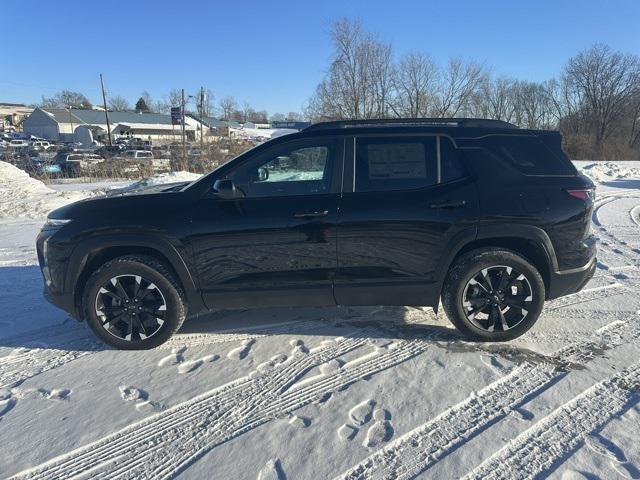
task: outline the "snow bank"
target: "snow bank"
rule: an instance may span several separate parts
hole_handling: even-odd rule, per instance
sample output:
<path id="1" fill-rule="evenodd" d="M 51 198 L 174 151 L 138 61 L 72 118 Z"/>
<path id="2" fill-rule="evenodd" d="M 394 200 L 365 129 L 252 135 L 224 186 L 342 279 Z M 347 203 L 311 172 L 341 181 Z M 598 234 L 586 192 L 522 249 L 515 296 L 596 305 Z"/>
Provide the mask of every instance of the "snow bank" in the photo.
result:
<path id="1" fill-rule="evenodd" d="M 117 188 L 117 190 L 125 191 L 136 190 L 144 187 L 167 184 L 183 182 L 191 182 L 200 178 L 202 175 L 184 171 L 179 171 L 177 172 L 172 172 L 157 174 L 147 178 L 139 180 L 121 188 Z"/>
<path id="2" fill-rule="evenodd" d="M 0 219 L 43 218 L 52 210 L 68 203 L 87 197 L 87 192 L 58 192 L 49 188 L 42 182 L 29 176 L 26 172 L 6 162 L 0 162 Z"/>
<path id="3" fill-rule="evenodd" d="M 594 181 L 600 183 L 619 179 L 634 178 L 640 179 L 640 168 L 629 167 L 625 167 L 623 162 L 594 162 L 581 167 L 581 172 L 590 177 Z"/>

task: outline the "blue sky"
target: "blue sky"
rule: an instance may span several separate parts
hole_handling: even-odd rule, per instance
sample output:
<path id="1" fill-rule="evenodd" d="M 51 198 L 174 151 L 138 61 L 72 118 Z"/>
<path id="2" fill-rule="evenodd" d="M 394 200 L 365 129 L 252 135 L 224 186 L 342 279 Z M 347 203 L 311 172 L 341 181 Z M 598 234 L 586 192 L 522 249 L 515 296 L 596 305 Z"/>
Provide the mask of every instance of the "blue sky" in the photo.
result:
<path id="1" fill-rule="evenodd" d="M 366 29 L 377 32 L 382 40 L 393 43 L 396 56 L 415 49 L 429 52 L 439 63 L 454 55 L 484 61 L 495 73 L 542 81 L 557 74 L 569 57 L 599 41 L 624 52 L 640 54 L 640 0 L 611 1 L 569 0 L 527 2 L 514 0 L 454 1 L 376 1 L 354 0 L 303 1 L 277 0 L 256 2 L 251 0 L 223 1 L 162 0 L 113 2 L 6 0 L 1 6 L 4 46 L 0 62 L 0 101 L 32 103 L 63 88 L 82 92 L 95 102 L 100 101 L 99 72 L 104 74 L 108 94 L 123 95 L 133 103 L 145 89 L 155 98 L 163 97 L 170 89 L 183 87 L 193 93 L 202 85 L 212 90 L 217 99 L 228 94 L 270 113 L 300 111 L 324 73 L 332 52 L 328 36 L 331 21 L 342 16 L 358 18 Z"/>

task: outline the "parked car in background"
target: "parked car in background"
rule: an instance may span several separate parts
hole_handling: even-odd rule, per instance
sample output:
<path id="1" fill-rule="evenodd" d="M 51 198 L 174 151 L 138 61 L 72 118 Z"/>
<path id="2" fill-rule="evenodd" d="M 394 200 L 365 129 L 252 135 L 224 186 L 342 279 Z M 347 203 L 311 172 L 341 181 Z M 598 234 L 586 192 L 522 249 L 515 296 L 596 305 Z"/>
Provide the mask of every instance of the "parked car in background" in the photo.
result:
<path id="1" fill-rule="evenodd" d="M 104 157 L 93 153 L 84 152 L 82 153 L 68 153 L 63 155 L 62 158 L 56 161 L 61 167 L 65 174 L 72 176 L 77 176 L 85 174 L 91 174 L 94 168 L 105 161 Z"/>
<path id="2" fill-rule="evenodd" d="M 47 141 L 37 140 L 38 141 L 33 141 L 31 144 L 31 149 L 37 151 L 45 151 L 51 148 L 51 144 Z"/>
<path id="3" fill-rule="evenodd" d="M 62 175 L 63 171 L 61 165 L 53 161 L 53 158 L 49 157 L 31 157 L 25 165 L 25 170 L 36 175 L 43 176 L 50 176 L 54 177 Z"/>
<path id="4" fill-rule="evenodd" d="M 129 173 L 146 169 L 149 169 L 155 172 L 162 172 L 169 171 L 171 167 L 170 160 L 169 158 L 156 158 L 153 152 L 148 150 L 139 150 L 131 149 L 125 151 L 122 153 L 111 158 L 111 162 L 122 162 L 121 166 L 124 172 Z"/>
<path id="5" fill-rule="evenodd" d="M 106 145 L 98 148 L 95 151 L 96 154 L 101 155 L 107 158 L 120 154 L 128 148 L 122 143 L 116 143 L 111 146 Z"/>
<path id="6" fill-rule="evenodd" d="M 29 142 L 25 140 L 19 139 L 14 139 L 9 142 L 9 147 L 15 149 L 25 149 L 29 148 Z"/>

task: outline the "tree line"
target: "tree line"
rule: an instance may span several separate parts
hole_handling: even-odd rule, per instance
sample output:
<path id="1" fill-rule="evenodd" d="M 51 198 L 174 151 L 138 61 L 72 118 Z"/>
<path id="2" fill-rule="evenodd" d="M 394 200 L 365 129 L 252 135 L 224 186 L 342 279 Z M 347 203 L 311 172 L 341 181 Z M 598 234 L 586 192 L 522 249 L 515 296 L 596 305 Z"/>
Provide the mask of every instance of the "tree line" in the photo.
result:
<path id="1" fill-rule="evenodd" d="M 307 113 L 312 121 L 350 119 L 433 117 L 437 118 L 470 117 L 504 120 L 524 128 L 539 129 L 559 129 L 563 134 L 566 152 L 574 159 L 640 159 L 640 56 L 614 51 L 606 45 L 597 44 L 571 57 L 557 77 L 541 82 L 537 82 L 493 75 L 487 65 L 458 57 L 452 58 L 444 65 L 438 64 L 427 52 L 415 51 L 396 58 L 391 44 L 381 41 L 376 34 L 365 31 L 359 22 L 349 19 L 340 19 L 333 24 L 330 33 L 334 49 L 326 74 L 317 87 L 309 102 Z"/>
<path id="2" fill-rule="evenodd" d="M 224 96 L 217 103 L 211 90 L 205 89 L 204 103 L 200 101 L 200 91 L 193 94 L 185 93 L 185 110 L 204 117 L 214 117 L 224 120 L 241 122 L 266 123 L 273 121 L 297 121 L 305 119 L 299 112 L 278 113 L 269 114 L 266 110 L 256 110 L 247 102 L 240 104 L 233 96 Z M 107 106 L 110 111 L 132 111 L 150 113 L 170 113 L 171 107 L 180 107 L 182 100 L 182 94 L 180 89 L 171 89 L 169 93 L 160 99 L 154 100 L 148 92 L 144 91 L 133 106 L 126 98 L 120 95 L 107 95 Z M 87 109 L 94 108 L 91 102 L 83 93 L 67 90 L 63 90 L 50 97 L 42 97 L 42 101 L 36 105 L 45 108 L 80 108 Z"/>

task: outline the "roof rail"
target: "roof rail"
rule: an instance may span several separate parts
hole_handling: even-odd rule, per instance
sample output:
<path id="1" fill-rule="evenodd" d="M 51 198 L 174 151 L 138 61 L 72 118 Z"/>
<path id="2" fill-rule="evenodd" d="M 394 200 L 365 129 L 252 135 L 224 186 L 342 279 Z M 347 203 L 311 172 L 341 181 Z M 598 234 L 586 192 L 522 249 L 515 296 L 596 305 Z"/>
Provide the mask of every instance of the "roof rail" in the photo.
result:
<path id="1" fill-rule="evenodd" d="M 305 131 L 314 130 L 322 130 L 359 127 L 400 126 L 409 126 L 414 125 L 431 126 L 465 127 L 472 128 L 499 128 L 518 129 L 516 125 L 500 120 L 468 118 L 396 118 L 392 119 L 373 119 L 351 120 L 344 120 L 324 122 L 314 124 L 306 128 Z"/>

